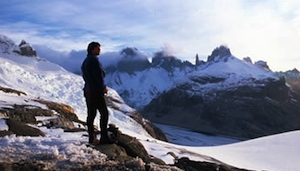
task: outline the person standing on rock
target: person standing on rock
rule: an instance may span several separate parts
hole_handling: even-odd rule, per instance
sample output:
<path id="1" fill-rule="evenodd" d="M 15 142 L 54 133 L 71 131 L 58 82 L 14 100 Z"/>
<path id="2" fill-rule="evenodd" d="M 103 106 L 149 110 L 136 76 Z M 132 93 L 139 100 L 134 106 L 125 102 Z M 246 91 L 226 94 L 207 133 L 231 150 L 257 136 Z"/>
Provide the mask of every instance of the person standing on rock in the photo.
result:
<path id="1" fill-rule="evenodd" d="M 83 62 L 81 68 L 82 72 L 82 76 L 85 82 L 83 90 L 84 92 L 84 96 L 86 100 L 87 110 L 87 123 L 89 139 L 89 143 L 94 144 L 108 144 L 112 141 L 109 139 L 107 127 L 109 114 L 105 100 L 105 97 L 104 97 L 108 90 L 106 86 L 104 81 L 105 73 L 99 60 L 98 57 L 101 51 L 101 47 L 100 43 L 96 42 L 90 42 L 87 48 L 87 56 Z M 101 137 L 99 142 L 96 135 L 94 131 L 94 120 L 97 113 L 97 109 L 101 114 L 100 121 Z"/>

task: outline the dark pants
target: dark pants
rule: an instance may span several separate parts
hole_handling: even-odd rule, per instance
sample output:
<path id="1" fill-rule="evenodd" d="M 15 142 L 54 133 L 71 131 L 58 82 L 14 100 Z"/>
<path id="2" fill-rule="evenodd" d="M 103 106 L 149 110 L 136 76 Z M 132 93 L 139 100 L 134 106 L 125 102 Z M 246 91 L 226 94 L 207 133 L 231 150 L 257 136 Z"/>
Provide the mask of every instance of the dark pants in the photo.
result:
<path id="1" fill-rule="evenodd" d="M 88 116 L 87 117 L 87 123 L 89 138 L 89 142 L 92 143 L 93 143 L 96 137 L 96 136 L 94 132 L 94 120 L 96 116 L 97 112 L 97 110 L 99 111 L 101 116 L 100 119 L 101 139 L 107 139 L 108 137 L 107 127 L 108 121 L 108 111 L 107 107 L 103 93 L 99 92 L 96 92 L 84 91 L 84 95 L 86 99 L 87 109 Z"/>

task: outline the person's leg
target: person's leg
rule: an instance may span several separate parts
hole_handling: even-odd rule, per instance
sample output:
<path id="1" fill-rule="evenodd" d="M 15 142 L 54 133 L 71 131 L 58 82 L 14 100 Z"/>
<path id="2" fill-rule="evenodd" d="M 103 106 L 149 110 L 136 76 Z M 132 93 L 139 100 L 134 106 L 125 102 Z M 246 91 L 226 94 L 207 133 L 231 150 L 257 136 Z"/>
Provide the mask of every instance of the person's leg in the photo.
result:
<path id="1" fill-rule="evenodd" d="M 97 111 L 95 110 L 97 109 L 91 106 L 89 106 L 88 109 L 87 123 L 88 131 L 89 139 L 89 143 L 93 143 L 96 139 L 96 137 L 94 131 L 94 120 L 96 116 Z"/>
<path id="2" fill-rule="evenodd" d="M 101 115 L 100 120 L 101 136 L 100 142 L 103 141 L 101 142 L 109 140 L 107 128 L 108 123 L 108 119 L 109 115 L 107 107 L 105 100 L 105 99 L 106 98 L 102 97 L 98 100 L 100 100 L 98 110 L 99 108 L 99 111 Z"/>
<path id="3" fill-rule="evenodd" d="M 85 92 L 85 95 L 87 107 L 87 124 L 89 139 L 89 143 L 93 143 L 96 139 L 96 137 L 94 131 L 94 120 L 96 116 L 97 112 L 97 107 L 96 109 L 95 101 L 94 101 L 89 93 Z"/>

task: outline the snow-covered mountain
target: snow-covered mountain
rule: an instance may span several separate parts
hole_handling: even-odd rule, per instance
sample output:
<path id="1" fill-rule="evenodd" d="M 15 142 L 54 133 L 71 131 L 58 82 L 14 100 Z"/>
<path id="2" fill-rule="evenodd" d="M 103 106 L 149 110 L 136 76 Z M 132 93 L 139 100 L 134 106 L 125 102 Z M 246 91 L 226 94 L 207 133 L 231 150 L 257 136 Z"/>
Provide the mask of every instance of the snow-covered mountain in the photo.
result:
<path id="1" fill-rule="evenodd" d="M 135 137 L 143 144 L 148 153 L 162 160 L 166 163 L 170 164 L 174 164 L 174 158 L 168 154 L 173 154 L 179 158 L 183 157 L 187 157 L 195 161 L 203 161 L 214 162 L 218 164 L 228 164 L 236 167 L 254 170 L 279 170 L 292 171 L 299 170 L 300 166 L 299 160 L 299 148 L 298 141 L 300 137 L 300 131 L 289 132 L 285 133 L 242 142 L 232 139 L 205 135 L 165 125 L 160 125 L 168 137 L 171 142 L 165 142 L 155 139 L 144 129 L 142 125 L 135 121 L 130 115 L 136 111 L 125 103 L 114 89 L 110 89 L 109 93 L 109 97 L 112 101 L 109 107 L 110 117 L 109 122 L 117 125 L 123 132 Z M 43 59 L 38 56 L 33 58 L 21 56 L 17 53 L 12 52 L 14 48 L 18 48 L 13 42 L 6 37 L 1 37 L 6 43 L 0 45 L 3 51 L 0 51 L 0 133 L 8 131 L 9 127 L 6 122 L 5 118 L 7 113 L 2 112 L 20 105 L 27 107 L 21 113 L 33 110 L 37 108 L 42 109 L 48 109 L 49 107 L 41 102 L 41 100 L 51 101 L 59 104 L 63 103 L 68 105 L 74 109 L 73 113 L 77 115 L 80 120 L 85 120 L 86 114 L 86 109 L 84 99 L 82 95 L 82 88 L 83 82 L 81 77 L 71 73 L 58 66 Z M 108 160 L 106 155 L 94 149 L 85 146 L 83 143 L 87 141 L 87 137 L 81 136 L 86 132 L 64 132 L 62 128 L 53 128 L 49 129 L 45 126 L 27 124 L 31 127 L 40 129 L 45 135 L 45 137 L 17 136 L 13 135 L 0 137 L 0 163 L 17 163 L 26 166 L 26 162 L 36 163 L 42 169 L 46 169 L 50 170 L 56 167 L 64 170 L 70 168 L 79 169 L 83 166 L 107 165 L 113 162 Z M 42 122 L 50 118 L 57 117 L 59 113 L 53 112 L 55 116 L 49 117 L 39 117 L 38 120 Z M 186 73 L 193 67 L 187 67 Z M 165 167 L 165 171 L 172 169 Z M 184 81 L 177 80 L 182 84 Z M 8 44 L 13 46 L 6 46 Z"/>
<path id="2" fill-rule="evenodd" d="M 173 56 L 169 56 L 163 52 L 157 52 L 152 59 L 144 55 L 135 48 L 127 48 L 118 53 L 111 55 L 104 54 L 101 58 L 106 69 L 107 73 L 106 81 L 109 86 L 114 87 L 125 100 L 125 101 L 137 108 L 141 109 L 148 105 L 152 99 L 158 96 L 163 92 L 168 90 L 187 80 L 187 75 L 194 75 L 190 77 L 209 77 L 214 76 L 222 78 L 231 77 L 225 84 L 223 88 L 229 87 L 233 85 L 238 86 L 243 83 L 236 85 L 234 85 L 242 79 L 261 77 L 272 77 L 275 79 L 272 73 L 263 69 L 269 67 L 262 61 L 254 63 L 253 65 L 250 58 L 246 58 L 244 62 L 231 55 L 230 50 L 224 46 L 220 46 L 208 58 L 208 62 L 200 61 L 196 57 L 196 66 L 187 61 L 182 61 Z M 208 91 L 212 88 L 220 89 L 217 84 L 214 88 L 208 85 L 202 88 Z M 107 62 L 111 56 L 115 57 L 114 63 Z"/>
<path id="3" fill-rule="evenodd" d="M 284 77 L 279 77 L 277 73 L 272 72 L 266 62 L 260 61 L 253 63 L 249 57 L 240 60 L 231 54 L 230 49 L 225 46 L 220 46 L 213 50 L 212 54 L 208 56 L 207 62 L 201 61 L 196 57 L 196 66 L 188 62 L 183 62 L 175 57 L 166 55 L 162 52 L 156 53 L 150 62 L 147 57 L 141 56 L 136 48 L 127 48 L 119 54 L 121 60 L 117 60 L 114 65 L 106 65 L 107 69 L 107 84 L 115 88 L 120 95 L 127 103 L 139 109 L 144 116 L 150 120 L 155 122 L 183 127 L 197 131 L 212 134 L 219 134 L 243 138 L 251 138 L 274 134 L 287 131 L 300 129 L 300 95 L 295 82 L 290 81 L 288 86 Z"/>
<path id="4" fill-rule="evenodd" d="M 154 57 L 149 61 L 148 57 L 142 54 L 135 48 L 126 48 L 121 51 L 118 55 L 120 60 L 116 60 L 115 63 L 110 63 L 106 62 L 107 56 L 104 55 L 101 57 L 105 68 L 107 72 L 106 81 L 107 85 L 113 87 L 127 103 L 136 108 L 140 109 L 149 104 L 151 100 L 161 94 L 162 92 L 167 90 L 174 86 L 174 83 L 192 70 L 193 70 L 193 66 L 188 62 L 182 62 L 173 56 L 167 56 L 162 52 L 156 53 Z"/>

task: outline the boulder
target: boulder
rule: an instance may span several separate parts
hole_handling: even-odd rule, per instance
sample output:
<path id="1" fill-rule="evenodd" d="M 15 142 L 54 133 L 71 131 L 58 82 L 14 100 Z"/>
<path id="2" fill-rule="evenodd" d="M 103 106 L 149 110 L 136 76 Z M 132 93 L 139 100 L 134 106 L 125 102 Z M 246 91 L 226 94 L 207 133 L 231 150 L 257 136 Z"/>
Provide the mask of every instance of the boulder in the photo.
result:
<path id="1" fill-rule="evenodd" d="M 186 158 L 185 157 L 177 160 L 174 165 L 181 169 L 185 170 L 186 171 L 248 171 L 250 170 L 242 169 L 238 168 L 224 164 L 219 164 L 207 162 L 201 161 L 193 161 L 188 158 Z"/>
<path id="2" fill-rule="evenodd" d="M 20 50 L 21 51 L 17 53 L 21 54 L 19 55 L 31 57 L 35 57 L 37 56 L 37 52 L 35 51 L 31 45 L 24 40 L 23 39 L 19 45 Z"/>
<path id="3" fill-rule="evenodd" d="M 38 129 L 25 124 L 16 120 L 11 119 L 7 119 L 7 121 L 6 122 L 9 128 L 8 132 L 9 131 L 17 135 L 18 136 L 45 136 L 45 135 L 42 131 Z"/>

